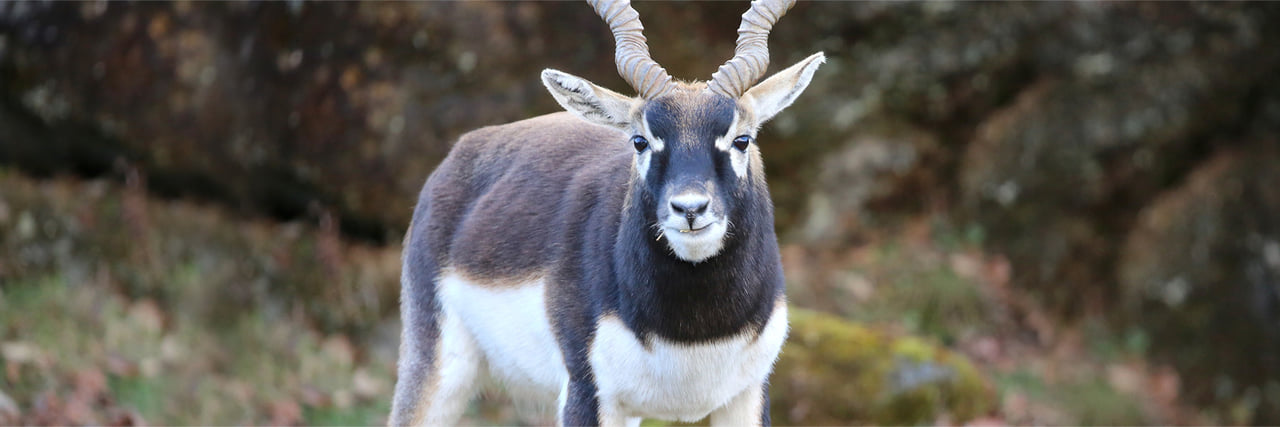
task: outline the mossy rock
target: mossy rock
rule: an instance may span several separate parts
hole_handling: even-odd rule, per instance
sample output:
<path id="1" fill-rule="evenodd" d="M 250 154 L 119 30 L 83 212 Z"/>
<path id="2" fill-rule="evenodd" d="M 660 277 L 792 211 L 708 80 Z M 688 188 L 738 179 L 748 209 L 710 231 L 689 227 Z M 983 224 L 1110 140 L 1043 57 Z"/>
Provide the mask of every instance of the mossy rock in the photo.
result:
<path id="1" fill-rule="evenodd" d="M 963 422 L 988 412 L 994 406 L 994 394 L 988 383 L 964 357 L 917 337 L 899 335 L 859 325 L 828 314 L 793 308 L 791 312 L 791 333 L 771 378 L 771 401 L 773 421 L 778 424 L 801 425 L 851 425 L 855 424 L 904 425 L 932 423 L 945 416 L 953 422 Z"/>

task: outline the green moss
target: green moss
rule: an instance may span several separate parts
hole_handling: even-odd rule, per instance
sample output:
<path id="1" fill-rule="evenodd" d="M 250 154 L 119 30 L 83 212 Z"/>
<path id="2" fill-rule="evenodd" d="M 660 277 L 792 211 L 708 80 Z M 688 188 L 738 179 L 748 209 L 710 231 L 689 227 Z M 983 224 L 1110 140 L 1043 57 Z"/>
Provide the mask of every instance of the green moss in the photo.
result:
<path id="1" fill-rule="evenodd" d="M 908 358 L 915 362 L 924 362 L 929 360 L 937 350 L 935 348 L 927 344 L 921 339 L 913 337 L 904 337 L 897 340 L 893 343 L 892 351 L 896 356 Z"/>
<path id="2" fill-rule="evenodd" d="M 140 377 L 130 377 L 112 376 L 109 380 L 109 388 L 120 403 L 133 408 L 143 414 L 159 414 L 171 412 L 176 409 L 170 402 L 170 395 L 164 382 Z"/>
<path id="3" fill-rule="evenodd" d="M 898 425 L 930 423 L 945 415 L 960 423 L 990 411 L 993 405 L 993 393 L 975 368 L 961 356 L 915 337 L 899 336 L 853 324 L 835 316 L 793 308 L 791 314 L 792 334 L 783 351 L 771 381 L 773 417 L 777 424 L 820 425 L 877 424 Z"/>

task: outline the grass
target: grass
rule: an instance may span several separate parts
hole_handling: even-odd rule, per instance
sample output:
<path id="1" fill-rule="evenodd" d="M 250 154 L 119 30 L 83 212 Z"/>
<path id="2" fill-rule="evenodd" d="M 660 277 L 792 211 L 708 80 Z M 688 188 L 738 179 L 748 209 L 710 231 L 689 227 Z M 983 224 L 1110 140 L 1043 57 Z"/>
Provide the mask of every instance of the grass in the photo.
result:
<path id="1" fill-rule="evenodd" d="M 7 356 L 18 354 L 12 348 L 34 349 L 35 356 L 5 357 L 3 362 L 18 367 L 17 374 L 0 376 L 0 387 L 17 398 L 20 408 L 35 408 L 35 399 L 46 393 L 87 400 L 83 403 L 95 408 L 104 396 L 113 406 L 136 411 L 147 423 L 185 425 L 297 422 L 313 425 L 369 425 L 382 423 L 388 411 L 390 360 L 361 360 L 345 337 L 338 335 L 323 336 L 301 323 L 250 312 L 221 325 L 193 322 L 191 316 L 162 311 L 152 300 L 133 301 L 93 286 L 73 285 L 56 275 L 39 280 L 7 284 L 0 307 L 0 342 L 10 347 Z M 99 390 L 81 390 L 84 375 L 106 377 L 106 386 Z M 374 384 L 357 387 L 356 376 L 374 379 Z M 63 420 L 72 423 L 103 422 L 91 417 Z M 297 407 L 299 419 L 290 419 L 289 407 Z M 111 412 L 112 407 L 99 407 L 98 415 Z"/>
<path id="2" fill-rule="evenodd" d="M 1086 344 L 1089 348 L 1091 354 L 1103 361 L 1116 361 L 1140 357 L 1146 353 L 1150 345 L 1149 335 L 1141 329 L 1133 328 L 1118 332 L 1111 330 L 1099 320 L 1091 319 L 1085 321 L 1082 327 Z"/>
<path id="3" fill-rule="evenodd" d="M 381 424 L 385 419 L 393 381 L 394 342 L 364 338 L 392 319 L 398 275 L 398 247 L 366 248 L 342 242 L 332 230 L 305 224 L 280 224 L 235 218 L 217 210 L 181 202 L 162 202 L 146 199 L 144 191 L 101 181 L 87 183 L 65 180 L 35 181 L 0 171 L 0 351 L 0 390 L 17 401 L 24 424 L 105 424 L 131 413 L 150 424 Z"/>
<path id="4" fill-rule="evenodd" d="M 1016 395 L 1026 399 L 1029 414 L 1009 414 L 1013 423 L 1036 424 L 1115 425 L 1149 425 L 1152 421 L 1144 412 L 1138 399 L 1131 395 L 1118 391 L 1111 385 L 1097 376 L 1071 380 L 1052 382 L 1047 381 L 1044 376 L 1027 369 L 1021 369 L 995 376 L 1000 394 L 1008 400 L 1009 396 Z M 1057 418 L 1035 419 L 1035 406 L 1050 407 L 1058 414 Z"/>
<path id="5" fill-rule="evenodd" d="M 153 415 L 163 414 L 167 399 L 172 391 L 167 389 L 167 383 L 163 381 L 138 377 L 127 377 L 113 375 L 109 380 L 109 388 L 117 400 L 122 404 L 134 408 L 140 413 Z"/>
<path id="6" fill-rule="evenodd" d="M 371 420 L 382 420 L 390 412 L 389 400 L 381 403 L 366 403 L 345 409 L 308 407 L 304 411 L 304 417 L 306 425 L 321 426 L 337 426 L 372 425 Z"/>

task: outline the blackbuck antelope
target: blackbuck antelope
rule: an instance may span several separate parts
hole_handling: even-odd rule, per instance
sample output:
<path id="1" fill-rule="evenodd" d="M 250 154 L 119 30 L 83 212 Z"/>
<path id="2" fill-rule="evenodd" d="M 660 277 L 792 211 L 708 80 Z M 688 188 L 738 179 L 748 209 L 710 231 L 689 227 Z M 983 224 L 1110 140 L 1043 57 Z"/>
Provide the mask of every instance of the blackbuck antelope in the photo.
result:
<path id="1" fill-rule="evenodd" d="M 795 0 L 757 0 L 742 17 L 735 55 L 705 82 L 676 82 L 650 56 L 638 14 L 627 1 L 590 0 L 592 7 L 609 25 L 616 40 L 616 64 L 621 75 L 640 95 L 631 98 L 554 69 L 543 70 L 542 81 L 566 112 L 476 130 L 463 136 L 423 187 L 405 244 L 402 275 L 402 338 L 391 424 L 453 425 L 457 422 L 479 384 L 491 380 L 503 385 L 519 406 L 556 408 L 560 425 L 638 425 L 642 418 L 696 421 L 709 415 L 712 425 L 769 425 L 768 377 L 788 331 L 783 277 L 770 197 L 755 136 L 760 125 L 791 104 L 808 84 L 825 57 L 818 53 L 754 86 L 768 66 L 767 38 L 771 27 Z"/>

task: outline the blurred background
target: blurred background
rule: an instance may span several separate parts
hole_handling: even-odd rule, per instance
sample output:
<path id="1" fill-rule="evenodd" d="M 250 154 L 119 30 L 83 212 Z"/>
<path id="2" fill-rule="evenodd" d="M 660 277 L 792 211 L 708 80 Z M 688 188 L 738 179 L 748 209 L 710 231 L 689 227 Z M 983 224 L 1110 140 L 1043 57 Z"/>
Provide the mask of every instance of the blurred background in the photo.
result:
<path id="1" fill-rule="evenodd" d="M 799 102 L 770 123 L 759 138 L 770 177 L 793 310 L 792 333 L 772 380 L 773 421 L 778 424 L 1280 424 L 1280 143 L 1280 3 L 804 2 L 779 22 L 770 39 L 774 71 L 819 50 L 830 58 Z M 0 15 L 0 424 L 374 424 L 384 422 L 394 381 L 400 243 L 421 184 L 464 131 L 560 110 L 536 78 L 541 68 L 553 67 L 631 94 L 614 70 L 612 37 L 587 5 L 576 2 L 360 3 L 246 2 L 227 3 L 1 2 Z M 731 55 L 742 2 L 637 3 L 655 58 L 678 78 L 704 80 Z M 518 417 L 500 393 L 481 398 L 466 415 L 470 423 L 509 424 L 546 422 Z"/>

